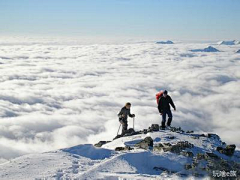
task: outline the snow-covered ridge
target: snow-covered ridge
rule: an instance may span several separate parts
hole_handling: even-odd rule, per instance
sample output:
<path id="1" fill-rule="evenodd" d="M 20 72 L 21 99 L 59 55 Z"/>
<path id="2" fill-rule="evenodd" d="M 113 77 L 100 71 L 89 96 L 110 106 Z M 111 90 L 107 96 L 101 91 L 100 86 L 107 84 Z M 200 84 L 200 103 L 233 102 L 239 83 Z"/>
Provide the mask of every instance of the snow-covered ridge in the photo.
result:
<path id="1" fill-rule="evenodd" d="M 240 42 L 235 40 L 231 40 L 233 41 L 221 41 L 217 43 L 220 45 L 235 45 L 240 44 Z"/>
<path id="2" fill-rule="evenodd" d="M 185 132 L 180 128 L 173 128 L 166 130 L 159 130 L 157 126 L 153 126 L 148 129 L 131 133 L 123 137 L 118 137 L 112 141 L 103 141 L 95 145 L 89 144 L 83 144 L 72 147 L 49 152 L 22 156 L 0 165 L 0 179 L 19 179 L 17 180 L 37 179 L 118 179 L 119 177 L 127 179 L 163 179 L 167 178 L 180 179 L 193 176 L 194 177 L 207 178 L 213 175 L 214 170 L 237 171 L 240 167 L 240 151 L 236 150 L 234 145 L 227 145 L 222 141 L 218 135 L 209 133 L 199 134 L 189 131 Z"/>

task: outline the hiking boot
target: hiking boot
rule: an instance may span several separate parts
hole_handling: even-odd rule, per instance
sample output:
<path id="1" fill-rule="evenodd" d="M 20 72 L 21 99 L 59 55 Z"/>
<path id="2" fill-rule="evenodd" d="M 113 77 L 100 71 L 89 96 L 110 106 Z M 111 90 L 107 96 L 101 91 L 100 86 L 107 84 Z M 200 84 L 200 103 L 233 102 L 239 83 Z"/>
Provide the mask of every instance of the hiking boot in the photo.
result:
<path id="1" fill-rule="evenodd" d="M 166 129 L 170 129 L 169 130 L 172 128 L 170 127 L 172 126 L 168 125 L 167 124 Z"/>
<path id="2" fill-rule="evenodd" d="M 160 130 L 165 130 L 166 127 L 164 126 L 160 126 Z"/>

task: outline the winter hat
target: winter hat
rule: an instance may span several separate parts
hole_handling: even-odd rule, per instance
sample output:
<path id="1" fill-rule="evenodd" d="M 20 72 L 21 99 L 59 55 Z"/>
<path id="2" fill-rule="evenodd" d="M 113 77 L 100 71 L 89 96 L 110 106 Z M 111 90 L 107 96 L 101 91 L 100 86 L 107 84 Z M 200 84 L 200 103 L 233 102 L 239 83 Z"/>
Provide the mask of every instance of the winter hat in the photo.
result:
<path id="1" fill-rule="evenodd" d="M 162 93 L 164 94 L 168 94 L 168 91 L 166 90 Z"/>

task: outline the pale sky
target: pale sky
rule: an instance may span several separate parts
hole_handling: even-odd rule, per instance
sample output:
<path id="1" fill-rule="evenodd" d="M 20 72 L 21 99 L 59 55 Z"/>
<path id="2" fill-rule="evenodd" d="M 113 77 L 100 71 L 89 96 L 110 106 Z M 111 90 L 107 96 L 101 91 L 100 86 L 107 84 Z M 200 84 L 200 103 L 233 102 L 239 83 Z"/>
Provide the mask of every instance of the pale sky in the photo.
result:
<path id="1" fill-rule="evenodd" d="M 35 0 L 0 0 L 0 35 L 46 35 L 51 36 L 55 35 L 62 36 L 74 36 L 104 37 L 108 38 L 117 37 L 140 37 L 145 38 L 191 40 L 240 40 L 240 0 L 127 0 Z"/>

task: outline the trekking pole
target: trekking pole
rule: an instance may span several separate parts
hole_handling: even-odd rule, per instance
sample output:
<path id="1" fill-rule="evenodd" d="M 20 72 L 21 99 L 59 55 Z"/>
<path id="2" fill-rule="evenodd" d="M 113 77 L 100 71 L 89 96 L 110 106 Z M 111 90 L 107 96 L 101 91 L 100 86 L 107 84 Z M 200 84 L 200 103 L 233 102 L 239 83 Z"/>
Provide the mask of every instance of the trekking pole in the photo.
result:
<path id="1" fill-rule="evenodd" d="M 134 130 L 134 125 L 135 117 L 133 117 L 133 128 Z"/>
<path id="2" fill-rule="evenodd" d="M 118 134 L 121 126 L 121 122 L 120 125 L 118 129 L 117 136 Z"/>

